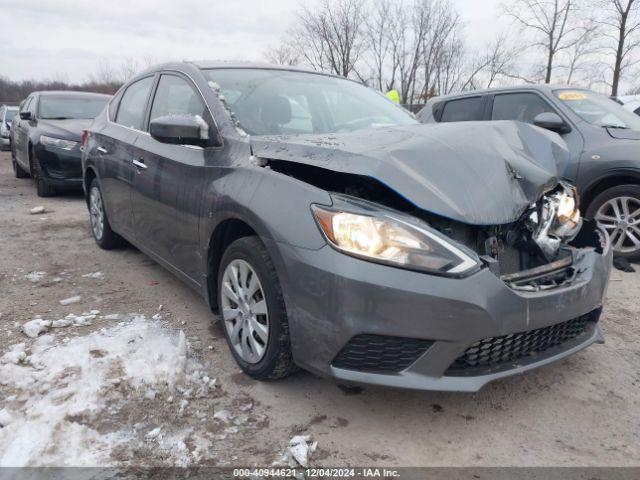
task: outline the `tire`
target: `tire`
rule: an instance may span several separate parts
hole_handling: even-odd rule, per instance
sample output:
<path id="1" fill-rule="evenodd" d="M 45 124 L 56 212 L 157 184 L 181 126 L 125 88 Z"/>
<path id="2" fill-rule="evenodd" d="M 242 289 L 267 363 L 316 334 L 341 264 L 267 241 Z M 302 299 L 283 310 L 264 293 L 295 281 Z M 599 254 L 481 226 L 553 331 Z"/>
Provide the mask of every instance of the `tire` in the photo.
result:
<path id="1" fill-rule="evenodd" d="M 92 235 L 100 248 L 107 250 L 118 248 L 126 244 L 125 240 L 119 235 L 112 230 L 104 207 L 104 203 L 102 199 L 102 195 L 98 181 L 94 178 L 90 185 L 88 205 L 89 209 Z"/>
<path id="2" fill-rule="evenodd" d="M 56 189 L 52 186 L 48 184 L 44 176 L 38 159 L 31 154 L 31 173 L 35 183 L 36 187 L 37 195 L 40 197 L 50 197 L 56 195 Z"/>
<path id="3" fill-rule="evenodd" d="M 610 236 L 615 257 L 624 257 L 628 260 L 640 260 L 640 185 L 620 185 L 608 189 L 599 194 L 590 204 L 586 214 L 587 218 L 594 218 L 606 229 Z"/>
<path id="4" fill-rule="evenodd" d="M 26 178 L 30 176 L 28 172 L 27 172 L 19 165 L 14 157 L 12 157 L 11 162 L 12 160 L 12 165 L 15 178 L 21 179 Z"/>
<path id="5" fill-rule="evenodd" d="M 229 246 L 222 257 L 217 281 L 218 289 L 218 305 L 227 342 L 236 361 L 245 374 L 257 380 L 274 380 L 283 378 L 297 370 L 292 358 L 287 313 L 278 277 L 271 259 L 263 243 L 255 236 L 238 239 Z M 236 278 L 239 284 L 243 282 L 242 273 L 243 265 L 250 269 L 245 271 L 244 283 L 240 288 L 242 293 L 238 304 L 231 299 L 234 294 L 238 300 L 238 285 L 234 285 L 231 275 L 238 271 Z M 264 339 L 264 330 L 268 331 L 266 341 Z M 230 287 L 232 295 L 228 294 Z M 251 288 L 252 292 L 246 293 Z"/>

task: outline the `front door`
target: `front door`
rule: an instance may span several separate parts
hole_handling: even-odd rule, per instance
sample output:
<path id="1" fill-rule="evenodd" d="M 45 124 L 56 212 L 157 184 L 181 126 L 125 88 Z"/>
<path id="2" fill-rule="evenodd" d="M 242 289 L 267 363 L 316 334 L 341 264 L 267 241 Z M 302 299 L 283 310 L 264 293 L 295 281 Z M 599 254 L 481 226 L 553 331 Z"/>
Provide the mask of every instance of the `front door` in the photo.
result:
<path id="1" fill-rule="evenodd" d="M 171 265 L 197 286 L 202 282 L 201 257 L 198 232 L 201 200 L 204 181 L 203 174 L 206 150 L 199 147 L 161 143 L 148 135 L 141 135 L 136 144 L 139 155 L 135 160 L 136 170 L 132 203 L 136 234 L 140 242 Z M 200 94 L 187 78 L 175 73 L 164 73 L 159 79 L 150 112 L 149 122 L 166 115 L 199 115 L 211 126 L 212 120 Z"/>
<path id="2" fill-rule="evenodd" d="M 502 93 L 494 95 L 491 111 L 491 120 L 515 120 L 531 124 L 533 124 L 536 116 L 544 112 L 549 112 L 557 114 L 567 122 L 567 118 L 553 106 L 544 98 L 537 93 L 533 92 L 515 92 L 511 93 Z M 571 158 L 564 171 L 559 172 L 561 176 L 565 177 L 575 182 L 581 153 L 583 149 L 583 140 L 582 136 L 574 126 L 571 132 L 561 135 L 569 150 Z"/>

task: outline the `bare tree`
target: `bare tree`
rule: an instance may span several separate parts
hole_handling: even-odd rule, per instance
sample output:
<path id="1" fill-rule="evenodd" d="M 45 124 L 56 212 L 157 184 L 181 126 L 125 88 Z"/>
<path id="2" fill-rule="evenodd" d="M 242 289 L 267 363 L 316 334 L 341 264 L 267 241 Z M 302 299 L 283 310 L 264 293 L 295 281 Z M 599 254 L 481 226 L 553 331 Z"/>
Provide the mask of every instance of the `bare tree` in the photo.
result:
<path id="1" fill-rule="evenodd" d="M 300 64 L 300 56 L 298 51 L 288 43 L 282 43 L 281 45 L 272 48 L 267 51 L 265 55 L 268 61 L 277 65 L 294 66 Z"/>
<path id="2" fill-rule="evenodd" d="M 615 60 L 612 69 L 611 94 L 614 96 L 618 95 L 619 85 L 622 76 L 626 70 L 638 61 L 633 59 L 633 53 L 640 48 L 640 0 L 597 0 L 594 5 L 603 17 L 597 20 L 604 28 L 604 36 L 610 41 L 607 48 L 615 52 Z"/>
<path id="3" fill-rule="evenodd" d="M 381 91 L 392 88 L 393 80 L 390 85 L 385 82 L 385 72 L 389 57 L 391 46 L 389 31 L 392 26 L 393 20 L 389 14 L 392 9 L 391 0 L 375 0 L 373 4 L 373 10 L 367 17 L 365 24 L 365 39 L 369 46 L 369 54 L 365 60 L 372 71 L 373 82 L 373 86 Z"/>
<path id="4" fill-rule="evenodd" d="M 545 76 L 545 83 L 550 83 L 553 70 L 555 57 L 558 53 L 575 45 L 578 40 L 576 33 L 577 27 L 572 24 L 573 16 L 577 9 L 577 0 L 517 0 L 508 6 L 504 7 L 506 13 L 511 17 L 525 30 L 534 33 L 534 41 L 530 46 L 544 48 L 546 57 Z"/>
<path id="5" fill-rule="evenodd" d="M 565 84 L 571 84 L 577 81 L 583 84 L 588 83 L 596 77 L 596 72 L 600 64 L 596 55 L 601 52 L 601 44 L 597 41 L 600 37 L 600 29 L 597 23 L 592 20 L 587 20 L 583 25 L 579 27 L 577 34 L 577 41 L 563 52 L 557 66 L 558 69 L 566 70 L 566 75 Z"/>
<path id="6" fill-rule="evenodd" d="M 363 38 L 364 10 L 364 0 L 322 0 L 319 6 L 309 7 L 304 7 L 298 17 L 299 26 L 291 32 L 292 39 L 301 56 L 315 68 L 328 71 L 346 77 L 352 73 L 364 49 Z"/>

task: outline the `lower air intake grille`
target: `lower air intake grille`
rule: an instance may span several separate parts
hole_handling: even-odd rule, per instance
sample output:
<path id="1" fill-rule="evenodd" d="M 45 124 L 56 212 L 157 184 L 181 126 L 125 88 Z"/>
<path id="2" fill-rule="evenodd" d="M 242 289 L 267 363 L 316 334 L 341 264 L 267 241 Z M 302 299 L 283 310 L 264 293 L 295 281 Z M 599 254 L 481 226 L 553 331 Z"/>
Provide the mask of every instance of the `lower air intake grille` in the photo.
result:
<path id="1" fill-rule="evenodd" d="M 581 335 L 599 319 L 600 309 L 590 313 L 565 322 L 525 332 L 487 338 L 473 344 L 460 356 L 454 362 L 447 371 L 445 375 L 457 376 L 471 374 L 480 370 L 493 370 L 525 358 L 537 355 L 552 347 L 560 345 Z"/>
<path id="2" fill-rule="evenodd" d="M 431 346 L 433 342 L 425 340 L 407 338 L 362 334 L 354 337 L 346 344 L 334 359 L 333 366 L 337 368 L 367 372 L 389 373 L 402 371 L 413 363 Z"/>

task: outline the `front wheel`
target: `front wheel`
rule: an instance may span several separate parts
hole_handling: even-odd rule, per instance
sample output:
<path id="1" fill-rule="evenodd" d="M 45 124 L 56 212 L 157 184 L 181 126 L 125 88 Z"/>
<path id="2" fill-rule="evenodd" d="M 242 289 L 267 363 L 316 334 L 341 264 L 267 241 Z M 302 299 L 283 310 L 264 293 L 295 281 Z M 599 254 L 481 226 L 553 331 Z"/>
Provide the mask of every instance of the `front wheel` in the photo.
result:
<path id="1" fill-rule="evenodd" d="M 31 166 L 32 172 L 32 176 L 36 185 L 37 195 L 40 197 L 50 197 L 55 195 L 56 191 L 54 187 L 48 184 L 45 178 L 40 164 L 38 158 L 32 158 Z"/>
<path id="2" fill-rule="evenodd" d="M 292 358 L 287 315 L 280 284 L 272 261 L 263 243 L 256 236 L 242 238 L 232 243 L 224 253 L 219 271 L 218 282 L 218 306 L 228 344 L 237 363 L 246 374 L 257 380 L 266 380 L 283 378 L 293 372 L 296 368 Z"/>
<path id="3" fill-rule="evenodd" d="M 29 173 L 24 170 L 17 162 L 17 160 L 13 156 L 11 160 L 12 161 L 12 165 L 15 178 L 21 179 L 29 177 Z"/>
<path id="4" fill-rule="evenodd" d="M 591 203 L 587 211 L 587 217 L 596 219 L 608 232 L 615 255 L 630 260 L 640 260 L 640 186 L 634 185 L 622 185 L 610 188 L 599 194 Z"/>

